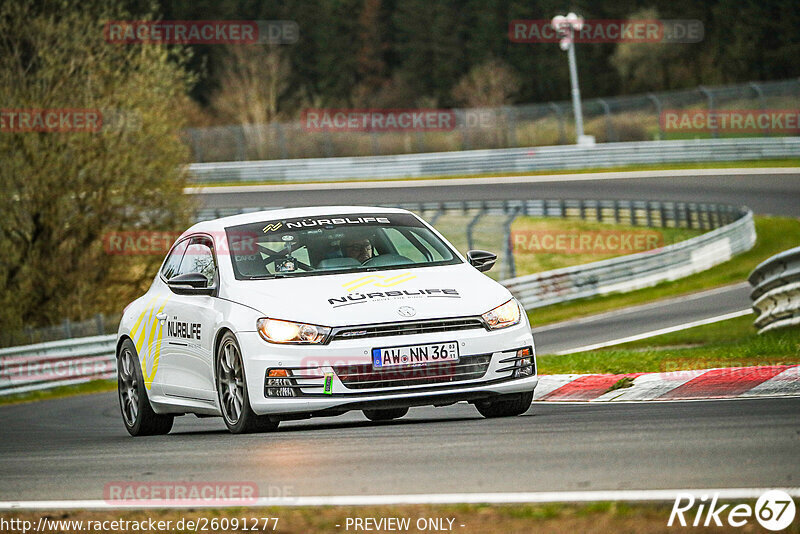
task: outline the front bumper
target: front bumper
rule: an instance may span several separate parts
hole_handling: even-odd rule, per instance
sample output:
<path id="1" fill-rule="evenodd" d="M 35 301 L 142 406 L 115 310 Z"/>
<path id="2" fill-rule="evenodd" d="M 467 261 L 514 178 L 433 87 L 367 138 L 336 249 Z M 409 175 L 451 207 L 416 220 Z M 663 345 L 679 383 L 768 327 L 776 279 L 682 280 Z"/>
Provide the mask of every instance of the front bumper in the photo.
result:
<path id="1" fill-rule="evenodd" d="M 526 347 L 533 349 L 533 339 L 526 321 L 518 325 L 498 331 L 489 332 L 483 329 L 333 341 L 327 345 L 280 345 L 267 343 L 255 332 L 239 332 L 237 336 L 243 354 L 246 381 L 251 408 L 259 415 L 318 413 L 322 415 L 356 409 L 424 405 L 444 405 L 463 400 L 474 401 L 497 395 L 528 392 L 534 389 L 538 382 L 535 364 L 532 375 L 515 378 L 515 372 L 505 360 L 515 356 L 517 350 Z M 461 358 L 466 361 L 469 357 L 480 356 L 489 361 L 480 377 L 442 382 L 383 387 L 348 386 L 339 376 L 344 366 L 371 366 L 371 348 L 444 342 L 458 341 Z M 268 370 L 273 368 L 291 369 L 296 383 L 309 386 L 295 389 L 297 397 L 266 397 L 265 377 Z M 535 350 L 531 357 L 535 363 Z"/>

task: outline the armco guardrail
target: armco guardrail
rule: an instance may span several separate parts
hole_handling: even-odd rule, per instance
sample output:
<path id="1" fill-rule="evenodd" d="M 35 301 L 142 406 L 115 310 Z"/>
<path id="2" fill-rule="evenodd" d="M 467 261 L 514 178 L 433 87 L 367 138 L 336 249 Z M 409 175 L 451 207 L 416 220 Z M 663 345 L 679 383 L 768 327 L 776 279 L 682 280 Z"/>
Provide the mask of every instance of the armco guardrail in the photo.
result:
<path id="1" fill-rule="evenodd" d="M 403 204 L 398 206 L 425 214 L 434 213 L 434 218 L 445 213 L 469 213 L 473 223 L 484 217 L 499 216 L 507 230 L 518 215 L 616 222 L 645 227 L 683 227 L 711 230 L 699 236 L 652 251 L 501 281 L 528 309 L 610 292 L 627 291 L 686 276 L 709 268 L 751 248 L 756 238 L 751 210 L 728 205 L 673 202 L 607 200 L 508 200 L 501 201 Z M 0 396 L 88 381 L 92 379 L 113 377 L 115 372 L 115 335 L 82 338 L 0 349 Z M 510 260 L 511 242 L 506 232 L 506 260 Z M 467 225 L 467 239 L 471 240 L 472 223 Z"/>
<path id="2" fill-rule="evenodd" d="M 597 262 L 569 267 L 506 280 L 502 282 L 529 309 L 592 296 L 633 290 L 684 277 L 702 271 L 727 260 L 739 253 L 749 250 L 754 245 L 756 236 L 752 212 L 743 208 L 738 218 L 733 222 L 694 238 L 667 246 L 652 252 L 644 252 Z"/>
<path id="3" fill-rule="evenodd" d="M 95 379 L 112 378 L 115 373 L 115 347 L 116 335 L 104 335 L 58 341 L 0 349 L 0 395 L 20 393 L 79 383 Z"/>
<path id="4" fill-rule="evenodd" d="M 753 302 L 753 308 L 757 315 L 754 324 L 760 333 L 779 328 L 800 325 L 800 246 L 775 255 L 758 265 L 749 276 L 748 281 L 754 288 L 750 295 Z"/>
<path id="5" fill-rule="evenodd" d="M 522 173 L 531 171 L 614 167 L 623 165 L 754 160 L 800 157 L 800 137 L 776 137 L 771 138 L 696 139 L 692 140 L 607 143 L 590 146 L 565 145 L 543 147 L 428 153 L 380 156 L 224 162 L 218 163 L 196 163 L 189 166 L 192 182 L 199 184 L 210 184 L 224 182 L 283 182 L 290 183 L 351 180 L 413 178 L 431 176 L 490 174 L 497 173 Z"/>

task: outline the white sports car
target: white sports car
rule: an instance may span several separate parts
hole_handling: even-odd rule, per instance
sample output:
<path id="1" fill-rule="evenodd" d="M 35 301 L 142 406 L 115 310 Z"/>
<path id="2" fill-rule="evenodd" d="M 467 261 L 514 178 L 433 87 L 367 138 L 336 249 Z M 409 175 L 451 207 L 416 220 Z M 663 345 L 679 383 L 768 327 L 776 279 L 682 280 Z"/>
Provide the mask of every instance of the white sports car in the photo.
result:
<path id="1" fill-rule="evenodd" d="M 372 421 L 402 418 L 411 406 L 442 406 L 468 400 L 486 417 L 521 415 L 530 407 L 537 380 L 534 346 L 526 313 L 506 288 L 481 273 L 492 267 L 497 256 L 483 251 L 469 251 L 465 260 L 436 230 L 411 212 L 398 209 L 354 207 L 317 207 L 248 213 L 195 224 L 174 243 L 147 293 L 126 307 L 119 327 L 117 348 L 119 400 L 124 423 L 130 435 L 168 434 L 177 415 L 222 416 L 231 433 L 273 430 L 283 420 L 336 415 L 359 409 Z"/>

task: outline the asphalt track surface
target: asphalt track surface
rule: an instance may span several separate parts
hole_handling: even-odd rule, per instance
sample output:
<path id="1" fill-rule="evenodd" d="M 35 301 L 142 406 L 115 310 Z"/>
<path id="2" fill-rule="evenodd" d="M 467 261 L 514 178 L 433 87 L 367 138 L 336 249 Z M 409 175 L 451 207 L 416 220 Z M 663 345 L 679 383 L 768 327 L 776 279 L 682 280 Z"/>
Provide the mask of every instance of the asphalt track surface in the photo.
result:
<path id="1" fill-rule="evenodd" d="M 269 434 L 234 436 L 227 433 L 219 419 L 178 418 L 171 435 L 133 439 L 123 429 L 114 394 L 100 394 L 0 408 L 3 438 L 0 442 L 0 500 L 43 500 L 102 499 L 105 484 L 122 481 L 256 482 L 262 497 L 276 491 L 287 491 L 289 496 L 515 492 L 586 490 L 765 487 L 792 487 L 800 482 L 797 454 L 800 443 L 800 398 L 632 404 L 535 404 L 523 417 L 483 420 L 471 405 L 461 404 L 443 408 L 417 408 L 398 421 L 371 424 L 357 411 L 335 418 L 283 423 L 278 431 Z"/>
<path id="2" fill-rule="evenodd" d="M 526 414 L 516 418 L 485 420 L 468 404 L 437 408 L 413 408 L 405 418 L 387 423 L 369 423 L 359 411 L 336 417 L 283 423 L 276 433 L 233 437 L 219 419 L 178 418 L 170 436 L 130 439 L 122 425 L 115 393 L 0 407 L 0 501 L 102 499 L 104 485 L 118 481 L 225 481 L 257 483 L 263 495 L 286 490 L 291 496 L 516 492 L 797 486 L 800 480 L 797 452 L 800 445 L 800 398 L 689 402 L 658 402 L 621 404 L 555 404 L 536 402 Z M 537 353 L 547 353 L 674 324 L 682 317 L 696 318 L 740 309 L 747 300 L 747 287 L 738 285 L 705 292 L 690 299 L 672 300 L 536 329 Z"/>
<path id="3" fill-rule="evenodd" d="M 372 424 L 357 411 L 339 417 L 282 423 L 277 432 L 236 437 L 227 433 L 220 419 L 178 418 L 170 436 L 131 439 L 123 429 L 115 394 L 109 393 L 0 407 L 0 501 L 31 500 L 102 499 L 104 485 L 116 481 L 212 481 L 257 482 L 263 497 L 278 488 L 294 495 L 364 495 L 409 493 L 492 492 L 800 486 L 800 398 L 721 401 L 600 404 L 536 404 L 522 417 L 490 420 L 482 419 L 471 405 L 459 404 L 442 408 L 414 408 L 402 420 Z M 203 195 L 204 201 L 216 207 L 277 206 L 340 204 L 519 198 L 614 198 L 725 202 L 748 205 L 757 213 L 800 216 L 800 174 L 773 176 L 741 176 L 494 185 L 483 184 L 427 187 L 422 191 L 404 185 L 396 188 Z M 709 292 L 690 300 L 672 301 L 536 330 L 537 352 L 546 353 L 617 338 L 748 307 L 747 288 L 740 285 Z"/>
<path id="4" fill-rule="evenodd" d="M 552 177 L 547 177 L 547 181 L 527 183 L 489 183 L 481 179 L 459 180 L 441 180 L 439 185 L 420 187 L 410 180 L 389 188 L 385 182 L 378 188 L 345 189 L 331 183 L 318 190 L 300 188 L 291 191 L 284 187 L 242 192 L 216 193 L 202 193 L 197 196 L 202 206 L 212 208 L 267 207 L 287 207 L 325 205 L 370 205 L 390 203 L 522 199 L 603 199 L 714 202 L 748 206 L 757 214 L 800 216 L 800 173 L 750 175 L 730 171 L 730 175 L 702 176 L 682 176 L 651 178 L 627 178 L 606 180 L 552 181 Z"/>

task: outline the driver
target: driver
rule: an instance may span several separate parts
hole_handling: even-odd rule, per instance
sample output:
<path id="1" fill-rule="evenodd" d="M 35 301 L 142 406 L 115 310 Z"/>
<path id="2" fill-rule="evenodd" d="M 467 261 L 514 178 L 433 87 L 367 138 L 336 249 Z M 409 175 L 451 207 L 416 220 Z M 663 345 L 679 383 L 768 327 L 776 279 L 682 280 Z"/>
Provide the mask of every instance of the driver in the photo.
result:
<path id="1" fill-rule="evenodd" d="M 362 264 L 373 257 L 373 246 L 368 238 L 351 237 L 343 239 L 341 245 L 342 252 L 345 257 L 349 257 L 357 260 Z"/>

